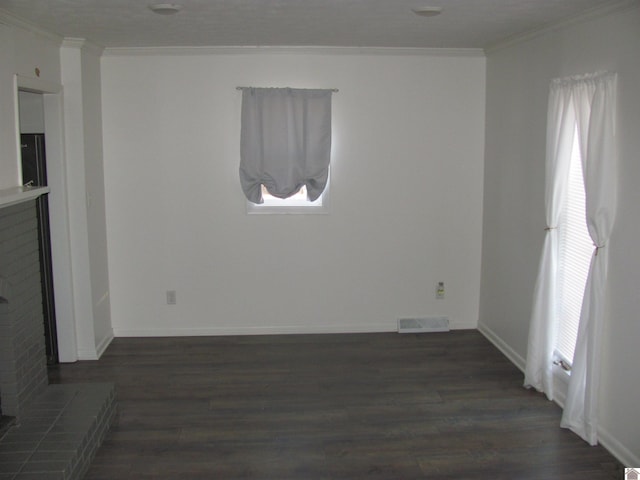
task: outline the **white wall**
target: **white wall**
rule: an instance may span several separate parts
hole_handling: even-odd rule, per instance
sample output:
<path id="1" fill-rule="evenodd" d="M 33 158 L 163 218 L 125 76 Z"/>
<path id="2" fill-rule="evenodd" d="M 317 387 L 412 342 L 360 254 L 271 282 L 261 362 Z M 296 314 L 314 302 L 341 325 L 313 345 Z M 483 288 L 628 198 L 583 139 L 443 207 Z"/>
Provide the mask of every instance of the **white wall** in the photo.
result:
<path id="1" fill-rule="evenodd" d="M 68 362 L 83 358 L 97 358 L 112 337 L 108 306 L 108 267 L 106 257 L 106 244 L 101 132 L 100 52 L 83 50 L 76 70 L 69 68 L 62 74 L 60 46 L 61 38 L 0 14 L 0 153 L 0 189 L 21 185 L 19 143 L 17 86 L 46 94 L 37 97 L 44 112 L 44 118 L 38 118 L 36 123 L 43 123 L 46 136 L 48 178 L 51 189 L 49 197 L 56 310 L 60 361 Z M 73 148 L 80 144 L 80 153 Z M 33 127 L 42 133 L 42 127 Z M 23 99 L 31 96 L 23 93 Z"/>
<path id="2" fill-rule="evenodd" d="M 15 74 L 38 79 L 44 82 L 60 85 L 59 45 L 31 33 L 0 23 L 0 90 L 0 164 L 0 189 L 21 185 L 19 162 L 20 157 L 18 137 L 19 133 L 17 124 L 18 114 L 17 94 L 14 79 Z M 36 77 L 35 68 L 39 69 L 40 77 Z"/>
<path id="3" fill-rule="evenodd" d="M 85 44 L 81 51 L 82 61 L 84 149 L 87 216 L 87 232 L 92 294 L 91 300 L 94 324 L 94 342 L 98 358 L 113 338 L 110 309 L 109 286 L 108 255 L 106 225 L 104 173 L 102 131 L 101 60 L 102 51 Z"/>
<path id="4" fill-rule="evenodd" d="M 93 46 L 82 39 L 66 39 L 61 50 L 62 79 L 65 87 L 65 136 L 68 183 L 71 246 L 74 256 L 73 268 L 74 306 L 77 318 L 83 320 L 77 322 L 77 347 L 79 359 L 97 359 L 113 337 L 110 319 L 108 281 L 108 274 L 102 145 L 100 66 L 101 49 Z"/>
<path id="5" fill-rule="evenodd" d="M 640 418 L 637 414 L 637 402 L 640 397 L 640 380 L 637 367 L 640 363 L 640 295 L 640 255 L 636 246 L 640 233 L 640 191 L 637 186 L 640 181 L 640 90 L 640 3 L 636 2 L 629 8 L 547 32 L 533 39 L 491 52 L 487 59 L 487 99 L 482 280 L 479 327 L 522 367 L 524 362 L 534 286 L 544 234 L 544 167 L 546 112 L 549 81 L 553 78 L 605 70 L 618 72 L 619 208 L 610 244 L 609 283 L 610 305 L 605 323 L 605 331 L 599 416 L 602 443 L 628 464 L 640 464 Z"/>
<path id="6" fill-rule="evenodd" d="M 37 31 L 15 26 L 0 15 L 0 122 L 0 189 L 21 185 L 17 92 L 17 87 L 27 87 L 40 92 L 48 92 L 43 96 L 48 182 L 51 189 L 49 198 L 53 269 L 59 356 L 62 361 L 77 361 L 76 320 L 74 309 L 71 265 L 72 253 L 70 248 L 67 194 L 67 183 L 64 152 L 60 57 L 60 38 Z"/>
<path id="7" fill-rule="evenodd" d="M 106 55 L 102 61 L 103 115 L 107 222 L 112 320 L 116 336 L 141 335 L 372 331 L 395 330 L 398 317 L 448 315 L 454 328 L 476 328 L 478 311 L 481 239 L 485 68 L 485 57 L 324 54 L 278 54 Z M 333 142 L 330 215 L 247 216 L 238 178 L 241 92 L 235 86 L 277 86 L 339 88 L 333 99 Z M 434 300 L 437 280 L 446 282 L 446 300 Z M 166 306 L 165 291 L 177 290 L 177 306 Z"/>

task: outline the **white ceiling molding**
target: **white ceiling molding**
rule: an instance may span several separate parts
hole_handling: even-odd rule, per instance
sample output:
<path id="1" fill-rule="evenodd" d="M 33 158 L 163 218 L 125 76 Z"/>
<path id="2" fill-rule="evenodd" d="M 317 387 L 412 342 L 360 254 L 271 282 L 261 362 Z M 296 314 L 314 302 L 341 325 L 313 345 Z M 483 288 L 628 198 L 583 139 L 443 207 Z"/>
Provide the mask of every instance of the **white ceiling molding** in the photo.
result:
<path id="1" fill-rule="evenodd" d="M 27 31 L 54 43 L 60 46 L 64 38 L 62 36 L 52 33 L 43 29 L 38 26 L 20 18 L 0 8 L 0 23 L 5 25 Z"/>
<path id="2" fill-rule="evenodd" d="M 101 56 L 105 49 L 101 46 L 95 44 L 85 39 L 81 38 L 72 38 L 68 37 L 63 39 L 61 47 L 75 48 L 87 51 L 97 56 Z"/>
<path id="3" fill-rule="evenodd" d="M 62 47 L 77 48 L 81 48 L 85 45 L 86 41 L 85 39 L 81 38 L 77 38 L 65 37 L 62 43 Z"/>
<path id="4" fill-rule="evenodd" d="M 267 54 L 275 55 L 282 54 L 293 55 L 297 54 L 304 55 L 387 55 L 410 56 L 436 56 L 459 57 L 485 57 L 484 50 L 479 48 L 437 48 L 381 47 L 326 47 L 302 46 L 298 47 L 290 46 L 236 46 L 214 47 L 197 47 L 116 47 L 104 49 L 104 56 L 121 56 L 184 55 L 224 55 Z"/>
<path id="5" fill-rule="evenodd" d="M 577 15 L 559 22 L 555 22 L 534 30 L 513 36 L 489 46 L 484 49 L 485 53 L 488 54 L 534 39 L 547 33 L 591 20 L 618 11 L 640 7 L 640 0 L 615 0 L 609 3 L 595 7 Z"/>

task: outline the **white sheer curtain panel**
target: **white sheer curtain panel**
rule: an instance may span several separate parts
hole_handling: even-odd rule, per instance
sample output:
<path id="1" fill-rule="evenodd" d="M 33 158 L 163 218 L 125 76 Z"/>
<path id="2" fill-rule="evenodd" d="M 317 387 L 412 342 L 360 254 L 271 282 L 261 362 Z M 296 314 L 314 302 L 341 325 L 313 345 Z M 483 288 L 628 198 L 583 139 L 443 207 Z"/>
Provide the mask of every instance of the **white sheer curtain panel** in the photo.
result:
<path id="1" fill-rule="evenodd" d="M 529 335 L 524 385 L 545 393 L 550 400 L 554 399 L 552 372 L 552 359 L 557 337 L 557 328 L 555 321 L 558 298 L 557 281 L 558 253 L 558 236 L 557 227 L 566 195 L 575 123 L 575 114 L 572 105 L 571 91 L 559 82 L 552 82 L 549 95 L 547 123 L 546 171 L 545 185 L 546 232 L 535 290 Z"/>
<path id="2" fill-rule="evenodd" d="M 529 335 L 524 385 L 546 393 L 549 399 L 554 399 L 552 365 L 558 327 L 556 314 L 558 298 L 557 280 L 558 250 L 557 224 L 561 216 L 565 195 L 574 133 L 577 129 L 584 174 L 588 230 L 595 246 L 585 292 L 567 398 L 561 423 L 562 427 L 569 428 L 591 444 L 597 444 L 597 398 L 602 326 L 608 258 L 607 245 L 615 217 L 617 177 L 615 139 L 615 74 L 599 73 L 591 75 L 553 80 L 550 87 L 547 126 L 546 172 L 546 191 L 545 195 L 547 229 L 535 291 Z"/>
<path id="3" fill-rule="evenodd" d="M 568 394 L 560 426 L 569 428 L 590 444 L 597 445 L 597 405 L 601 352 L 601 333 L 603 328 L 608 262 L 608 244 L 615 218 L 617 195 L 617 157 L 615 135 L 616 101 L 616 75 L 608 73 L 584 77 L 574 82 L 573 88 L 577 112 L 576 118 L 585 180 L 587 227 L 595 247 L 585 291 Z"/>

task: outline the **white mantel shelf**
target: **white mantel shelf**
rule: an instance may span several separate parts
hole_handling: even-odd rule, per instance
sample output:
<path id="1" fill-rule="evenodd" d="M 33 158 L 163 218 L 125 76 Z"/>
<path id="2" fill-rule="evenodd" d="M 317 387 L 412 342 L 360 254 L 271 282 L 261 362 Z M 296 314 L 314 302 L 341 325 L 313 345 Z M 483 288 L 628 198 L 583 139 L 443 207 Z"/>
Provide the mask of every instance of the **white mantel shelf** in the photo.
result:
<path id="1" fill-rule="evenodd" d="M 50 192 L 50 187 L 38 187 L 18 186 L 4 189 L 0 189 L 0 208 L 4 208 L 16 204 L 29 201 Z"/>

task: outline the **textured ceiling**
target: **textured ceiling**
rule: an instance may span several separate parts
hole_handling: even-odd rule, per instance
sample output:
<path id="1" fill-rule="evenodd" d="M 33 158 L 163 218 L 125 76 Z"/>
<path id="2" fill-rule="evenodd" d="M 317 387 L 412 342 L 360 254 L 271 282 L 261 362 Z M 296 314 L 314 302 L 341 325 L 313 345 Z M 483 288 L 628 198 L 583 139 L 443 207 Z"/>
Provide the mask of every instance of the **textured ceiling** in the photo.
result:
<path id="1" fill-rule="evenodd" d="M 601 0 L 172 0 L 184 6 L 178 14 L 170 16 L 157 15 L 147 8 L 154 0 L 0 0 L 0 9 L 50 32 L 65 37 L 83 38 L 103 47 L 206 46 L 319 46 L 484 48 L 504 40 L 572 17 L 610 2 Z M 423 6 L 441 6 L 444 12 L 437 17 L 427 18 L 416 16 L 411 9 Z"/>

